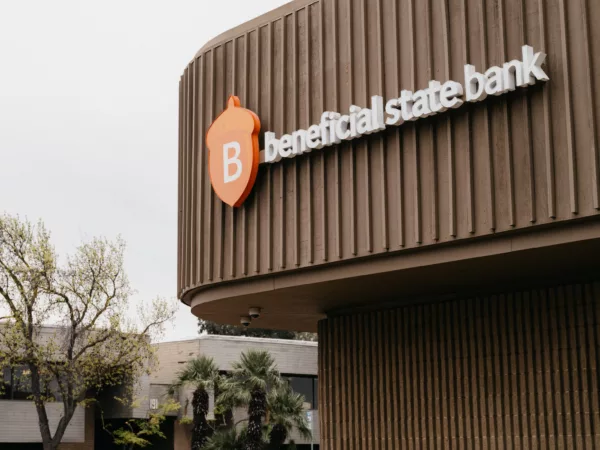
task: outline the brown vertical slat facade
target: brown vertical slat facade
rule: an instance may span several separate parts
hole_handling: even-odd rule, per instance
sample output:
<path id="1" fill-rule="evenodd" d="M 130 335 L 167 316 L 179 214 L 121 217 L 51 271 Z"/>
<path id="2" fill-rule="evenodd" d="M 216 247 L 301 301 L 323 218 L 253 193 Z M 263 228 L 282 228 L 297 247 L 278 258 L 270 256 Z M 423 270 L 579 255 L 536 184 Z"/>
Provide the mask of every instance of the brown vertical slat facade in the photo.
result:
<path id="1" fill-rule="evenodd" d="M 331 317 L 319 323 L 320 383 L 321 409 L 329 412 L 321 415 L 321 449 L 413 449 L 446 448 L 494 450 L 500 448 L 587 448 L 600 448 L 599 373 L 600 281 L 461 298 L 382 311 L 359 313 L 349 316 Z M 354 383 L 366 389 L 366 406 L 353 401 Z"/>
<path id="2" fill-rule="evenodd" d="M 251 306 L 265 307 L 262 319 L 274 328 L 314 330 L 318 321 L 319 338 L 321 449 L 526 449 L 600 448 L 600 284 L 592 252 L 600 250 L 600 115 L 594 110 L 600 103 L 600 26 L 600 1 L 587 0 L 297 0 L 218 37 L 203 48 L 185 70 L 179 84 L 178 296 L 201 317 L 232 323 Z M 260 145 L 267 130 L 282 135 L 319 122 L 323 111 L 346 113 L 352 105 L 369 108 L 371 96 L 399 97 L 401 90 L 426 89 L 429 80 L 464 82 L 464 64 L 474 64 L 479 72 L 521 57 L 522 44 L 548 54 L 544 67 L 551 80 L 453 110 L 269 165 L 261 163 L 255 186 L 244 204 L 235 210 L 222 203 L 211 187 L 204 135 L 233 93 L 261 119 Z"/>
<path id="3" fill-rule="evenodd" d="M 202 50 L 182 76 L 180 183 L 179 296 L 216 283 L 258 274 L 265 275 L 378 254 L 455 241 L 593 215 L 598 212 L 598 116 L 596 112 L 599 56 L 595 30 L 590 27 L 599 8 L 593 2 L 556 0 L 506 0 L 498 3 L 481 0 L 383 0 L 377 2 L 350 0 L 299 1 L 297 7 Z M 546 67 L 551 81 L 414 123 L 409 123 L 357 141 L 309 153 L 269 168 L 261 165 L 254 192 L 234 216 L 212 192 L 205 163 L 206 149 L 202 134 L 223 109 L 228 95 L 237 94 L 260 116 L 263 130 L 282 134 L 319 121 L 321 109 L 344 111 L 353 103 L 367 107 L 371 95 L 395 96 L 403 89 L 423 89 L 429 79 L 463 81 L 462 67 L 469 62 L 480 70 L 520 57 L 520 46 L 527 43 L 548 53 Z M 243 255 L 232 259 L 233 249 Z M 190 169 L 195 163 L 202 174 Z M 427 32 L 423 40 L 419 28 Z"/>

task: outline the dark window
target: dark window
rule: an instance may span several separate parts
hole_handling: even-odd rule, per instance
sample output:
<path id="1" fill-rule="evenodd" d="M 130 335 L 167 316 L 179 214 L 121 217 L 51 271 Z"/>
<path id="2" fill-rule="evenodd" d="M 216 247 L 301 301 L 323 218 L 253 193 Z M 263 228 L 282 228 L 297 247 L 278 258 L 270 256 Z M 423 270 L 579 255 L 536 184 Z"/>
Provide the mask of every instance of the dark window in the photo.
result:
<path id="1" fill-rule="evenodd" d="M 3 399 L 26 400 L 31 394 L 31 383 L 30 370 L 24 366 L 16 366 L 18 367 L 3 368 L 3 380 L 4 388 L 2 394 Z"/>
<path id="2" fill-rule="evenodd" d="M 29 400 L 32 394 L 31 379 L 31 374 L 30 369 L 26 366 L 15 366 L 2 369 L 2 386 L 0 386 L 0 399 L 15 400 Z M 49 385 L 42 386 L 42 394 L 49 397 L 51 392 L 56 400 L 60 400 L 61 398 L 56 380 L 52 380 Z"/>
<path id="3" fill-rule="evenodd" d="M 309 409 L 318 409 L 318 396 L 317 392 L 318 386 L 316 377 L 304 376 L 283 376 L 289 383 L 294 392 L 304 395 L 305 402 L 309 404 Z"/>

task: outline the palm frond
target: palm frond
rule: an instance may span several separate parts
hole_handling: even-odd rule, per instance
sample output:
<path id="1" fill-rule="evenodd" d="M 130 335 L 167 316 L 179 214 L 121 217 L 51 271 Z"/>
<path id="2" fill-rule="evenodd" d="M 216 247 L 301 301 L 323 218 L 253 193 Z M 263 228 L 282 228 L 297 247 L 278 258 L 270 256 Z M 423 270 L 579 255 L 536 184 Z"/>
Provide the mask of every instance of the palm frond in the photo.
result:
<path id="1" fill-rule="evenodd" d="M 309 428 L 304 407 L 304 399 L 303 395 L 296 393 L 288 385 L 284 385 L 270 391 L 267 398 L 267 402 L 269 413 L 269 419 L 272 424 L 281 426 L 290 434 L 293 429 L 297 430 L 303 438 L 310 439 L 312 434 Z"/>
<path id="2" fill-rule="evenodd" d="M 206 390 L 212 388 L 219 379 L 219 371 L 212 357 L 201 356 L 188 361 L 185 367 L 180 371 L 178 373 L 175 381 L 169 389 L 174 391 L 175 389 L 187 384 L 193 385 L 197 389 L 202 389 Z"/>
<path id="3" fill-rule="evenodd" d="M 238 401 L 237 406 L 247 405 L 250 400 L 252 390 L 259 390 L 266 393 L 269 388 L 276 388 L 282 385 L 282 380 L 278 370 L 274 359 L 269 352 L 251 349 L 241 354 L 240 359 L 232 364 L 232 370 L 228 379 L 223 382 L 223 396 L 221 400 Z"/>
<path id="4" fill-rule="evenodd" d="M 244 447 L 244 434 L 243 430 L 239 432 L 234 428 L 230 429 L 222 430 L 216 432 L 207 442 L 204 446 L 202 450 L 242 450 Z"/>

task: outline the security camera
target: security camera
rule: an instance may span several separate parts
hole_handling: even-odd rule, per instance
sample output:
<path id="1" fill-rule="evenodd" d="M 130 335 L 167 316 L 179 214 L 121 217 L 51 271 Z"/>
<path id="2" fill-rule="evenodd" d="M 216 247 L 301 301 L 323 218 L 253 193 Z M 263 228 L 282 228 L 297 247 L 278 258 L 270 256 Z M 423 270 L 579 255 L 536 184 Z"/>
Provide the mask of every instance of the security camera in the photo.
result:
<path id="1" fill-rule="evenodd" d="M 251 321 L 252 320 L 250 316 L 241 316 L 240 318 L 240 322 L 244 327 L 248 327 L 250 325 Z"/>
<path id="2" fill-rule="evenodd" d="M 261 312 L 261 308 L 257 307 L 251 307 L 249 310 L 249 315 L 252 319 L 256 319 L 260 317 Z"/>

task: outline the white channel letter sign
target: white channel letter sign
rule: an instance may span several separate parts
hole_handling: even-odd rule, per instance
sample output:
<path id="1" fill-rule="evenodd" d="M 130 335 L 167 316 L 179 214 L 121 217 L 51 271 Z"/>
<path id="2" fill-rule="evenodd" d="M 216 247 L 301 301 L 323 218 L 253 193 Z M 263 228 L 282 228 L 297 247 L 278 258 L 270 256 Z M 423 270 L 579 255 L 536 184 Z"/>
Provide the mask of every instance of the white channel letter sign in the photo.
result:
<path id="1" fill-rule="evenodd" d="M 547 55 L 542 52 L 534 53 L 532 46 L 524 45 L 522 49 L 522 60 L 513 60 L 500 66 L 494 66 L 481 73 L 477 72 L 474 66 L 468 64 L 464 66 L 464 84 L 454 81 L 448 81 L 442 84 L 435 80 L 430 81 L 427 88 L 414 92 L 402 89 L 400 97 L 391 99 L 386 104 L 381 96 L 372 96 L 370 108 L 364 108 L 354 105 L 350 106 L 348 115 L 327 111 L 322 114 L 320 123 L 312 125 L 305 130 L 301 129 L 277 138 L 274 132 L 265 132 L 264 162 L 273 163 L 285 158 L 292 158 L 298 155 L 384 130 L 388 126 L 398 126 L 407 121 L 414 121 L 460 107 L 465 102 L 478 102 L 483 100 L 489 95 L 498 96 L 514 90 L 518 87 L 533 85 L 538 81 L 546 81 L 550 79 L 541 67 Z"/>

